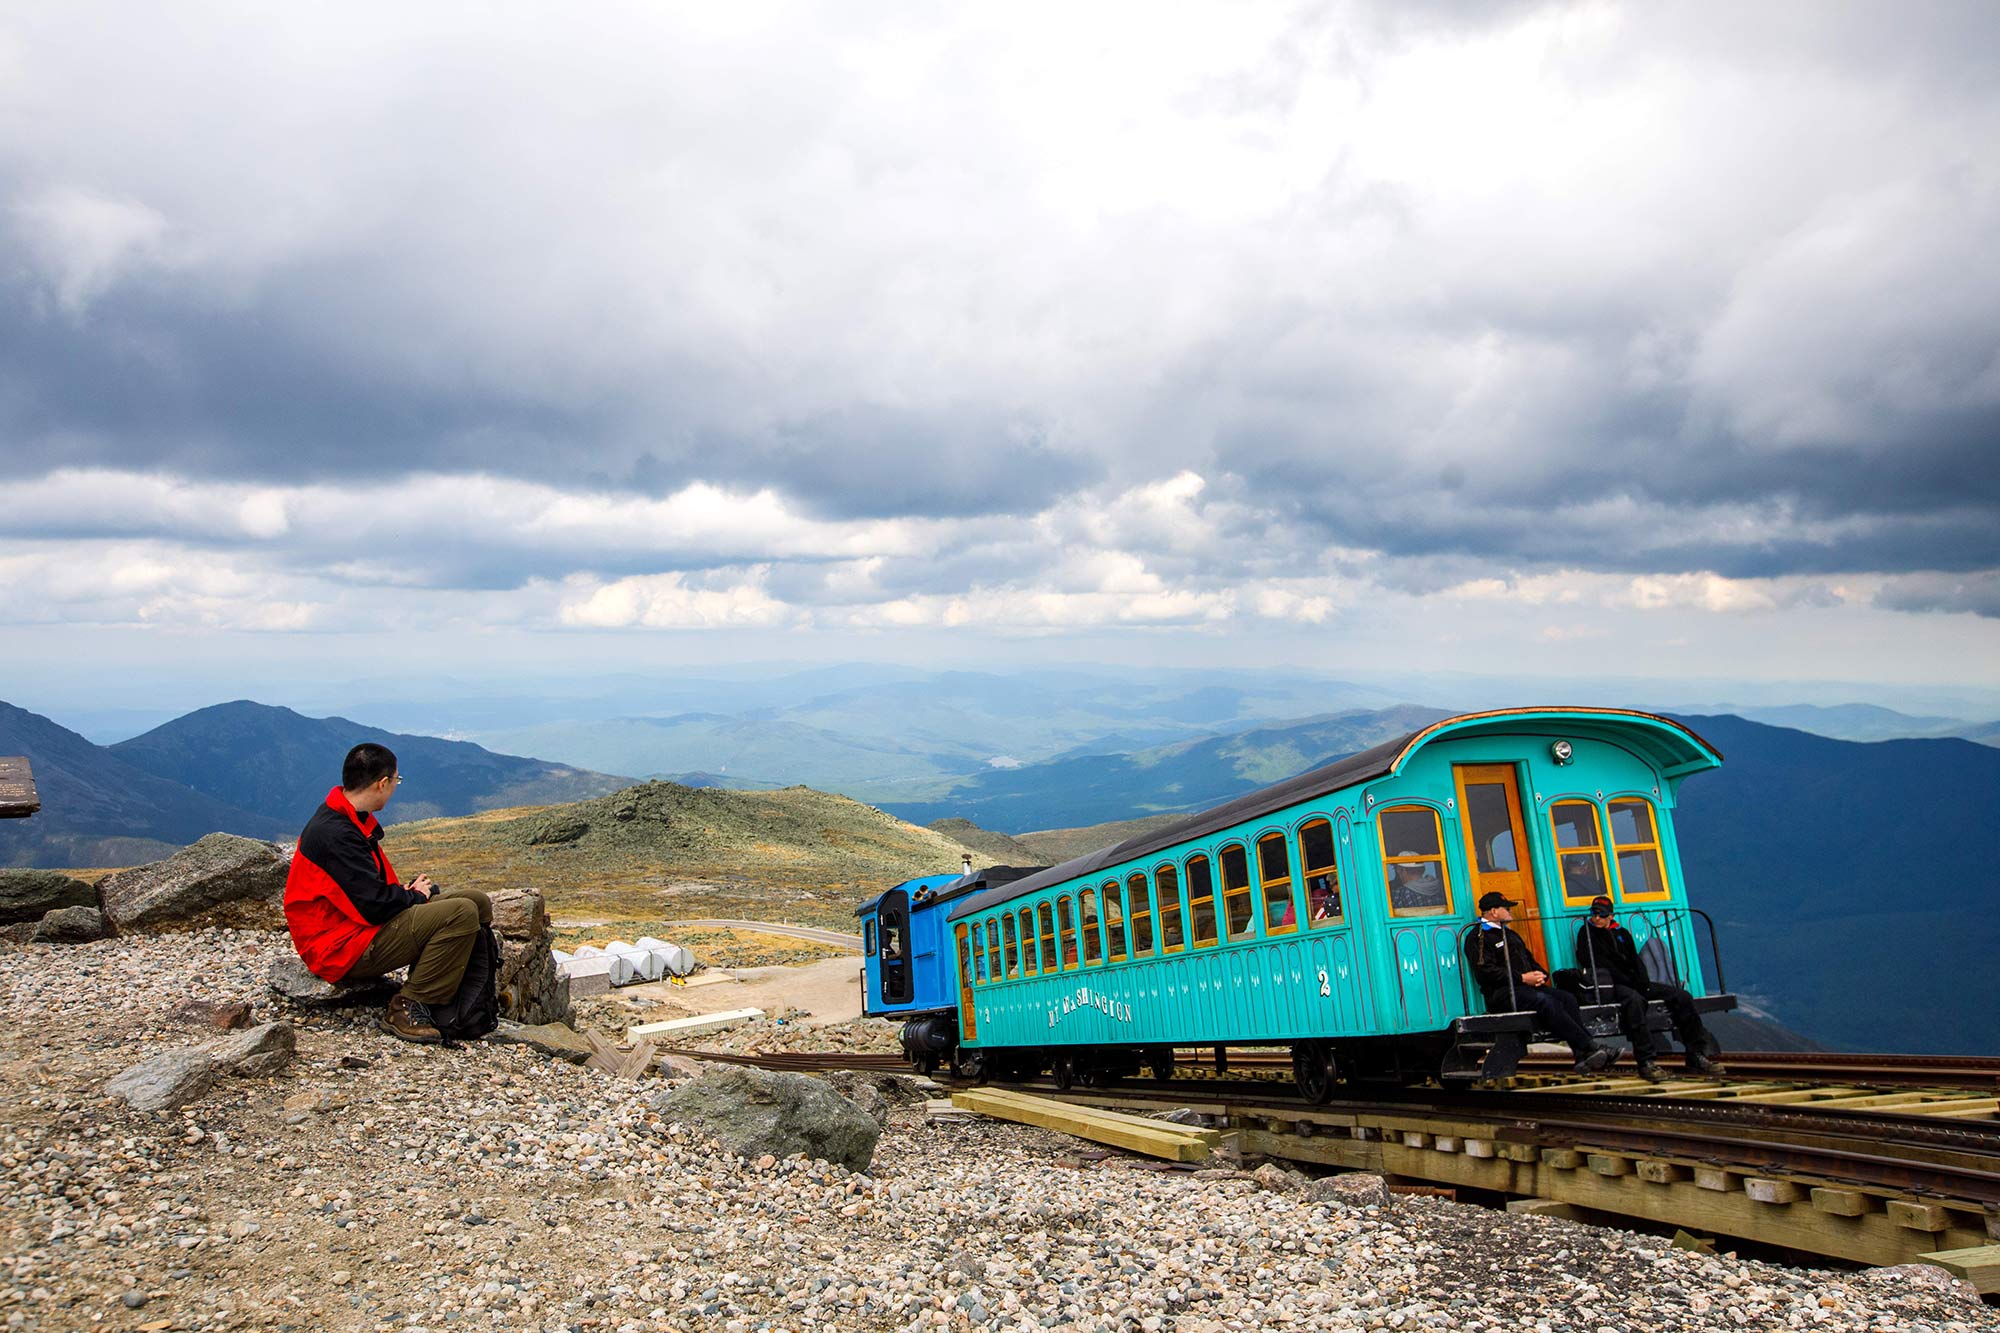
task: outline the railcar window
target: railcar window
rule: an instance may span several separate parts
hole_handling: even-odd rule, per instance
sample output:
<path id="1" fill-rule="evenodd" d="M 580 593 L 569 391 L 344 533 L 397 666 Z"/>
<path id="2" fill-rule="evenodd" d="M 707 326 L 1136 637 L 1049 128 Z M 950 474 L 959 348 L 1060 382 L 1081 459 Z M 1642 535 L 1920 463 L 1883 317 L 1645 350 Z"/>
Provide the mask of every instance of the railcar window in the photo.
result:
<path id="1" fill-rule="evenodd" d="M 1228 937 L 1232 940 L 1248 937 L 1253 914 L 1247 852 L 1241 844 L 1234 844 L 1220 850 L 1224 908 Z"/>
<path id="2" fill-rule="evenodd" d="M 961 989 L 970 989 L 973 983 L 973 971 L 971 950 L 968 941 L 968 933 L 961 929 L 958 935 L 959 970 Z"/>
<path id="3" fill-rule="evenodd" d="M 1036 935 L 1032 909 L 1023 907 L 1018 914 L 1019 934 L 1022 957 L 1022 971 L 1024 975 L 1030 975 L 1036 972 Z"/>
<path id="4" fill-rule="evenodd" d="M 1551 808 L 1552 829 L 1561 867 L 1564 898 L 1567 905 L 1583 905 L 1599 894 L 1608 894 L 1608 879 L 1596 807 L 1588 801 L 1558 801 Z"/>
<path id="5" fill-rule="evenodd" d="M 1194 947 L 1203 948 L 1216 944 L 1218 937 L 1211 864 L 1207 856 L 1195 856 L 1187 864 L 1190 938 Z"/>
<path id="6" fill-rule="evenodd" d="M 998 981 L 1005 975 L 1002 964 L 1001 943 L 1001 934 L 997 920 L 989 919 L 986 924 L 986 938 L 988 954 L 988 975 L 991 980 Z"/>
<path id="7" fill-rule="evenodd" d="M 1449 915 L 1451 900 L 1437 812 L 1427 807 L 1397 807 L 1384 810 L 1378 818 L 1391 916 Z"/>
<path id="8" fill-rule="evenodd" d="M 1142 873 L 1130 875 L 1127 882 L 1128 898 L 1127 905 L 1130 916 L 1130 947 L 1133 958 L 1151 955 L 1154 946 L 1152 908 L 1146 876 Z"/>
<path id="9" fill-rule="evenodd" d="M 1102 888 L 1103 899 L 1105 947 L 1107 962 L 1120 962 L 1126 957 L 1125 924 L 1120 887 L 1116 880 L 1106 881 Z"/>
<path id="10" fill-rule="evenodd" d="M 1171 865 L 1159 869 L 1155 876 L 1156 899 L 1158 903 L 1159 936 L 1162 953 L 1170 953 L 1181 950 L 1185 943 L 1182 927 L 1182 915 L 1177 871 Z"/>
<path id="11" fill-rule="evenodd" d="M 1302 826 L 1299 836 L 1301 871 L 1306 887 L 1307 918 L 1313 928 L 1338 924 L 1344 920 L 1332 826 L 1327 820 L 1314 820 Z"/>
<path id="12" fill-rule="evenodd" d="M 865 955 L 870 956 L 876 956 L 877 949 L 876 921 L 872 918 L 865 923 Z"/>
<path id="13" fill-rule="evenodd" d="M 1059 968 L 1053 905 L 1044 901 L 1039 907 L 1039 918 L 1041 938 L 1041 969 L 1044 974 L 1056 972 Z"/>
<path id="14" fill-rule="evenodd" d="M 1061 966 L 1063 970 L 1071 970 L 1077 967 L 1078 961 L 1072 902 L 1067 895 L 1058 901 L 1058 913 L 1060 924 Z"/>
<path id="15" fill-rule="evenodd" d="M 1005 976 L 1014 977 L 1020 975 L 1020 961 L 1015 918 L 1010 915 L 1002 918 L 1002 935 L 1004 944 Z"/>
<path id="16" fill-rule="evenodd" d="M 1519 867 L 1512 829 L 1512 819 L 1507 786 L 1496 782 L 1467 782 L 1464 787 L 1465 803 L 1464 817 L 1469 823 L 1479 873 L 1518 872 Z"/>
<path id="17" fill-rule="evenodd" d="M 1100 925 L 1100 915 L 1095 890 L 1084 889 L 1079 896 L 1079 917 L 1082 942 L 1083 960 L 1086 965 L 1095 965 L 1102 961 Z"/>
<path id="18" fill-rule="evenodd" d="M 984 927 L 975 925 L 972 932 L 973 941 L 972 946 L 976 979 L 983 983 L 989 979 L 986 951 L 984 945 Z"/>
<path id="19" fill-rule="evenodd" d="M 1609 806 L 1611 835 L 1617 858 L 1621 896 L 1627 900 L 1667 898 L 1670 889 L 1664 875 L 1655 811 L 1650 802 L 1637 798 L 1613 800 Z"/>
<path id="20" fill-rule="evenodd" d="M 1297 920 L 1288 851 L 1284 834 L 1274 832 L 1260 838 L 1258 844 L 1258 866 L 1265 907 L 1265 925 L 1267 934 L 1285 933 L 1296 929 Z"/>

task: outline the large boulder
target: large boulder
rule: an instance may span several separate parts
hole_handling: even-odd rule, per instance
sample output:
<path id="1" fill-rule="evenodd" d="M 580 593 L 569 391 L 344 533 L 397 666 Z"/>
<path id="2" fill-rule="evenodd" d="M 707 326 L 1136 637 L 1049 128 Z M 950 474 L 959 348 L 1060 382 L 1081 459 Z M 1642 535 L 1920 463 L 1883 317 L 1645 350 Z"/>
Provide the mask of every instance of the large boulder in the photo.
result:
<path id="1" fill-rule="evenodd" d="M 288 955 L 273 962 L 267 972 L 267 984 L 274 997 L 296 1008 L 314 1009 L 385 1003 L 399 984 L 392 979 L 376 976 L 345 979 L 338 983 L 327 982 L 311 973 L 295 955 Z"/>
<path id="2" fill-rule="evenodd" d="M 119 932 L 175 930 L 214 926 L 275 930 L 284 928 L 282 896 L 289 865 L 285 851 L 273 843 L 216 832 L 165 860 L 108 875 L 97 885 L 106 915 Z"/>
<path id="3" fill-rule="evenodd" d="M 547 936 L 549 923 L 544 897 L 539 891 L 527 888 L 512 888 L 492 891 L 488 895 L 492 910 L 492 927 L 500 937 L 522 940 L 537 940 Z"/>
<path id="4" fill-rule="evenodd" d="M 213 1086 L 219 1071 L 216 1061 L 203 1051 L 176 1051 L 155 1056 L 125 1070 L 108 1081 L 105 1089 L 108 1094 L 124 1099 L 136 1111 L 174 1110 L 199 1098 Z"/>
<path id="5" fill-rule="evenodd" d="M 31 939 L 33 943 L 66 944 L 85 943 L 105 938 L 109 931 L 102 913 L 93 906 L 70 906 L 52 910 L 37 923 Z"/>
<path id="6" fill-rule="evenodd" d="M 96 907 L 98 903 L 97 891 L 91 884 L 58 871 L 23 869 L 0 870 L 0 925 L 38 921 L 48 912 L 69 907 Z"/>
<path id="7" fill-rule="evenodd" d="M 746 1066 L 726 1066 L 712 1069 L 652 1101 L 653 1108 L 672 1119 L 698 1127 L 717 1138 L 727 1150 L 753 1160 L 767 1154 L 781 1159 L 798 1153 L 835 1163 L 857 1172 L 868 1170 L 882 1128 L 867 1112 L 835 1091 L 824 1079 L 804 1074 L 763 1070 Z"/>
<path id="8" fill-rule="evenodd" d="M 290 1023 L 270 1022 L 239 1031 L 210 1044 L 206 1049 L 220 1068 L 233 1075 L 244 1077 L 262 1077 L 275 1073 L 291 1062 L 296 1054 L 296 1035 Z"/>

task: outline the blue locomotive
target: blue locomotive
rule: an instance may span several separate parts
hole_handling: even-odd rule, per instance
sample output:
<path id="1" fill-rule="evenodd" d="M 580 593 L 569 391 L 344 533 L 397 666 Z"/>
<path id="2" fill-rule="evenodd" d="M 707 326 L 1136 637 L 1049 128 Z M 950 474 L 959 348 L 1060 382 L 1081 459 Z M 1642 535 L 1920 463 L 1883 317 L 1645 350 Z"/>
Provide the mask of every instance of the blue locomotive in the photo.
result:
<path id="1" fill-rule="evenodd" d="M 1702 1010 L 1726 1009 L 1712 923 L 1686 901 L 1674 833 L 1675 792 L 1686 776 L 1720 765 L 1721 755 L 1687 728 L 1662 717 L 1626 710 L 1549 707 L 1463 714 L 1054 867 L 989 869 L 907 882 L 862 906 L 868 1013 L 906 1018 L 902 1041 L 911 1062 L 928 1071 L 945 1062 L 969 1077 L 1025 1078 L 1048 1070 L 1058 1086 L 1109 1081 L 1145 1069 L 1169 1077 L 1178 1046 L 1214 1047 L 1221 1063 L 1229 1046 L 1290 1047 L 1301 1090 L 1321 1101 L 1337 1079 L 1402 1081 L 1504 1075 L 1535 1034 L 1532 1014 L 1487 1011 L 1467 972 L 1463 944 L 1482 896 L 1496 890 L 1519 903 L 1513 927 L 1553 969 L 1581 967 L 1571 944 L 1594 896 L 1611 896 L 1656 977 L 1687 987 Z M 1616 1009 L 1594 1004 L 1583 1011 L 1595 1033 L 1616 1032 Z"/>

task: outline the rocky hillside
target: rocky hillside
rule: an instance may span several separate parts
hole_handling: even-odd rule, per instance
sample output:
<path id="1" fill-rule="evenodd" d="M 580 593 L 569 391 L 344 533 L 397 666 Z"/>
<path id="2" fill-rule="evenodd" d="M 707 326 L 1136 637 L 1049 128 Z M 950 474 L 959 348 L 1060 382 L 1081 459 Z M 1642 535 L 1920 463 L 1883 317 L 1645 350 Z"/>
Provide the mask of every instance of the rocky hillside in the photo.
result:
<path id="1" fill-rule="evenodd" d="M 975 861 L 982 865 L 988 864 L 1022 866 L 1048 864 L 1037 850 L 1024 840 L 981 828 L 969 820 L 961 818 L 947 818 L 933 821 L 926 827 L 975 851 Z"/>
<path id="2" fill-rule="evenodd" d="M 775 919 L 852 930 L 854 906 L 881 888 L 912 876 L 955 870 L 968 850 L 982 863 L 992 859 L 938 832 L 910 825 L 865 804 L 801 786 L 772 791 L 734 791 L 651 781 L 592 801 L 398 825 L 390 828 L 384 846 L 402 874 L 429 873 L 443 882 L 483 888 L 521 884 L 542 888 L 559 915 L 682 918 L 709 916 Z"/>

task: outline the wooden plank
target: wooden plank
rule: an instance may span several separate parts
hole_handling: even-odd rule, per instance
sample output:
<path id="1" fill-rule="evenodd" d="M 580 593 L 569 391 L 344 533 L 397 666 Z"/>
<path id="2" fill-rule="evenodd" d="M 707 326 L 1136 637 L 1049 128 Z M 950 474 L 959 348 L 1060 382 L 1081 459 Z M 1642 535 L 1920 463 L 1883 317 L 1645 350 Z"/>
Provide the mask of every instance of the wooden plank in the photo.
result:
<path id="1" fill-rule="evenodd" d="M 673 1038 L 697 1035 L 724 1029 L 765 1015 L 763 1010 L 754 1008 L 722 1012 L 630 1026 L 626 1034 L 629 1041 L 655 1036 Z"/>
<path id="2" fill-rule="evenodd" d="M 1891 1220 L 1898 1225 L 1909 1229 L 1927 1232 L 1945 1231 L 1949 1224 L 1948 1211 L 1941 1205 L 1926 1202 L 1909 1200 L 1892 1200 L 1887 1203 L 1886 1210 Z"/>
<path id="3" fill-rule="evenodd" d="M 1557 1170 L 1573 1170 L 1582 1165 L 1582 1154 L 1573 1149 L 1546 1148 L 1541 1151 L 1541 1160 L 1543 1164 Z"/>
<path id="4" fill-rule="evenodd" d="M 1192 1162 L 1208 1159 L 1220 1134 L 1156 1121 L 1135 1124 L 1142 1118 L 1097 1112 L 1068 1103 L 1016 1094 L 998 1094 L 985 1088 L 954 1093 L 953 1104 L 993 1117 L 1038 1126 L 1093 1141 L 1174 1161 Z"/>
<path id="5" fill-rule="evenodd" d="M 1552 1200 L 1535 1198 L 1510 1200 L 1505 1204 L 1506 1211 L 1511 1214 L 1560 1218 L 1566 1220 L 1579 1220 L 1579 1211 L 1575 1205 Z"/>
<path id="6" fill-rule="evenodd" d="M 1729 1192 L 1735 1189 L 1737 1178 L 1725 1169 L 1706 1166 L 1696 1166 L 1694 1170 L 1694 1182 L 1697 1188 L 1714 1192 Z"/>
<path id="7" fill-rule="evenodd" d="M 0 818 L 24 818 L 33 815 L 42 807 L 28 758 L 16 757 L 0 757 Z"/>
<path id="8" fill-rule="evenodd" d="M 1838 1216 L 1860 1216 L 1872 1210 L 1869 1195 L 1856 1191 L 1815 1186 L 1811 1191 L 1812 1206 L 1819 1211 Z"/>
<path id="9" fill-rule="evenodd" d="M 1222 1131 L 1215 1128 L 1183 1125 L 1150 1117 L 1093 1106 L 1088 1106 L 1006 1089 L 981 1088 L 973 1090 L 985 1096 L 1005 1101 L 1009 1099 L 1026 1106 L 1061 1105 L 1100 1120 L 1125 1123 L 1130 1126 L 1148 1129 L 1165 1129 L 1213 1143 L 1220 1142 Z"/>
<path id="10" fill-rule="evenodd" d="M 2000 1294 L 2000 1244 L 1924 1253 L 1918 1256 L 1919 1261 L 1937 1266 L 1971 1283 L 1980 1295 Z"/>

